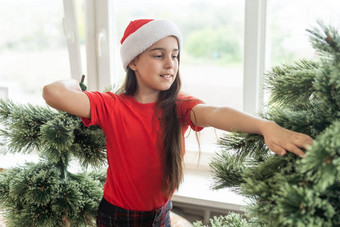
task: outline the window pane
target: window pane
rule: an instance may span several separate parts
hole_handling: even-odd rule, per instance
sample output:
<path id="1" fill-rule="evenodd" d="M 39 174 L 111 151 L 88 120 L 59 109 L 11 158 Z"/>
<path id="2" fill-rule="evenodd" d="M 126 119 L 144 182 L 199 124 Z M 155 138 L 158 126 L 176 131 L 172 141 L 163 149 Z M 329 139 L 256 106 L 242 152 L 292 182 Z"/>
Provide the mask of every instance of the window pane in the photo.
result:
<path id="1" fill-rule="evenodd" d="M 62 22 L 63 14 L 63 1 L 59 0 L 6 0 L 1 2 L 0 13 L 2 20 L 0 20 L 0 87 L 8 87 L 9 98 L 18 102 L 24 103 L 28 102 L 31 103 L 44 104 L 43 100 L 41 96 L 43 84 L 44 85 L 58 79 L 70 78 L 69 60 L 65 37 L 64 36 Z"/>
<path id="2" fill-rule="evenodd" d="M 114 5 L 116 40 L 115 52 L 116 56 L 116 73 L 123 80 L 124 74 L 119 57 L 120 40 L 125 28 L 131 20 L 143 18 L 154 18 L 161 19 L 166 18 L 175 22 L 179 27 L 183 35 L 184 41 L 184 49 L 181 55 L 181 73 L 183 85 L 182 91 L 201 99 L 208 104 L 219 106 L 230 106 L 242 110 L 243 58 L 244 5 L 244 1 L 238 1 L 228 0 L 220 1 L 216 0 L 184 1 L 180 0 L 168 1 L 142 0 L 144 1 L 120 0 L 115 0 Z M 200 140 L 202 151 L 216 151 L 216 146 L 217 136 L 221 135 L 221 131 L 210 128 L 206 128 L 201 133 Z M 191 149 L 198 150 L 194 132 L 191 132 L 186 142 L 187 149 Z"/>
<path id="3" fill-rule="evenodd" d="M 331 25 L 340 28 L 340 2 L 337 0 L 329 0 L 325 1 L 319 0 L 284 1 L 277 0 L 268 1 L 268 43 L 267 47 L 269 50 L 269 66 L 291 62 L 303 58 L 311 58 L 317 54 L 313 49 L 309 40 L 308 34 L 305 30 L 317 26 L 317 20 L 321 20 L 327 25 Z"/>

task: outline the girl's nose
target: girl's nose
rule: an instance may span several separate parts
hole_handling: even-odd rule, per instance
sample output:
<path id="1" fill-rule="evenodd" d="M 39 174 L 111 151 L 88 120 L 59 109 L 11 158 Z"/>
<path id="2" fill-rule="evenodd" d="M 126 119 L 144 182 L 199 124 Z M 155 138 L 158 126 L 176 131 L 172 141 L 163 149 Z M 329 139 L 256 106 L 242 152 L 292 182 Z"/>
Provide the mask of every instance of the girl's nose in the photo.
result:
<path id="1" fill-rule="evenodd" d="M 175 63 L 173 57 L 171 56 L 169 56 L 165 58 L 165 67 L 168 68 L 173 68 Z"/>

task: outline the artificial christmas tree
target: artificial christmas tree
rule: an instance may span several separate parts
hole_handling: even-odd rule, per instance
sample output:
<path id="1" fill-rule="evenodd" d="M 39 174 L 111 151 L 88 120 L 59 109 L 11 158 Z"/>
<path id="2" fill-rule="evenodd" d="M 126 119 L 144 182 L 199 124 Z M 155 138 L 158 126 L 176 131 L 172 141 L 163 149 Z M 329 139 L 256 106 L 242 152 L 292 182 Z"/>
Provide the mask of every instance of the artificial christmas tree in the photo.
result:
<path id="1" fill-rule="evenodd" d="M 42 226 L 46 227 L 63 226 L 93 226 L 99 203 L 102 197 L 102 187 L 105 180 L 105 173 L 98 168 L 89 173 L 71 173 L 69 169 L 71 159 L 76 159 L 80 165 L 85 168 L 89 166 L 102 167 L 106 159 L 105 150 L 105 138 L 102 131 L 99 127 L 85 127 L 79 118 L 63 112 L 53 110 L 47 107 L 40 107 L 29 105 L 16 105 L 8 100 L 0 100 L 0 118 L 1 124 L 4 128 L 0 131 L 2 136 L 6 138 L 9 152 L 37 152 L 42 159 L 37 163 L 28 163 L 24 166 L 8 169 L 0 173 L 0 206 L 4 212 L 8 227 L 15 226 Z"/>
<path id="2" fill-rule="evenodd" d="M 239 133 L 233 133 L 221 138 L 220 143 L 224 148 L 211 163 L 212 170 L 216 178 L 215 188 L 230 187 L 246 197 L 250 201 L 245 212 L 251 226 L 340 226 L 340 37 L 335 28 L 326 26 L 319 22 L 320 29 L 316 28 L 308 30 L 313 47 L 318 51 L 320 58 L 316 60 L 302 60 L 289 65 L 274 67 L 267 75 L 267 86 L 270 90 L 271 96 L 267 111 L 261 114 L 262 117 L 269 119 L 288 129 L 307 134 L 315 139 L 313 146 L 306 151 L 306 158 L 301 158 L 291 153 L 289 153 L 282 157 L 274 154 L 267 149 L 262 136 Z M 233 226 L 221 224 L 220 226 Z"/>

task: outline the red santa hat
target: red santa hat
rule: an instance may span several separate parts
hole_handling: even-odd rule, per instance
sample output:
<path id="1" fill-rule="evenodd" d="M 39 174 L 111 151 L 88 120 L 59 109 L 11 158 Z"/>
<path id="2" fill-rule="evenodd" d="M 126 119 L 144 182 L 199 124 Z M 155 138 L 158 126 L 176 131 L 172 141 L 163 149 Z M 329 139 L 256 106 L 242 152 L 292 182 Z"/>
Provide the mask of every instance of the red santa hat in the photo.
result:
<path id="1" fill-rule="evenodd" d="M 128 64 L 136 57 L 156 42 L 165 37 L 170 36 L 174 36 L 178 39 L 179 49 L 181 51 L 183 42 L 181 34 L 177 26 L 172 22 L 168 20 L 141 19 L 130 22 L 125 31 L 122 39 L 121 40 L 121 47 L 120 52 L 123 65 L 124 69 L 127 70 Z"/>

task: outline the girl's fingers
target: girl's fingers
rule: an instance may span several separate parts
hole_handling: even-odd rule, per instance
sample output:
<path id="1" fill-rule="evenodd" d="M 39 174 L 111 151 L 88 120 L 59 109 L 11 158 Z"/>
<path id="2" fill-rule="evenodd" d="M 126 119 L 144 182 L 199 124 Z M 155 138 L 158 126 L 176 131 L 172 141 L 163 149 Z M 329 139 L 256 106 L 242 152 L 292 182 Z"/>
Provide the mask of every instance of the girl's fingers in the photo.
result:
<path id="1" fill-rule="evenodd" d="M 268 146 L 269 150 L 270 150 L 275 153 L 281 156 L 285 155 L 286 154 L 286 150 L 281 147 L 274 144 L 270 144 L 272 145 Z"/>
<path id="2" fill-rule="evenodd" d="M 309 136 L 302 133 L 299 133 L 286 129 L 279 127 L 273 128 L 272 129 L 271 133 L 267 133 L 266 137 L 265 138 L 266 143 L 269 149 L 270 150 L 277 154 L 282 156 L 283 155 L 287 153 L 285 152 L 290 152 L 295 154 L 301 157 L 305 157 L 304 149 L 307 149 L 307 147 L 312 145 L 313 143 L 313 139 Z"/>
<path id="3" fill-rule="evenodd" d="M 295 154 L 301 157 L 305 157 L 305 153 L 296 145 L 295 145 L 292 143 L 288 143 L 284 145 L 280 145 L 275 143 L 271 143 L 267 145 L 269 149 L 270 150 L 275 153 L 282 156 L 286 154 L 286 152 L 290 152 Z"/>
<path id="4" fill-rule="evenodd" d="M 285 148 L 286 150 L 295 154 L 301 157 L 305 157 L 305 153 L 300 149 L 296 146 L 292 144 L 290 145 L 289 145 Z"/>
<path id="5" fill-rule="evenodd" d="M 313 139 L 307 135 L 299 133 L 298 134 L 296 137 L 295 141 L 294 141 L 297 146 L 301 148 L 307 149 L 307 147 L 312 145 L 313 143 Z"/>

